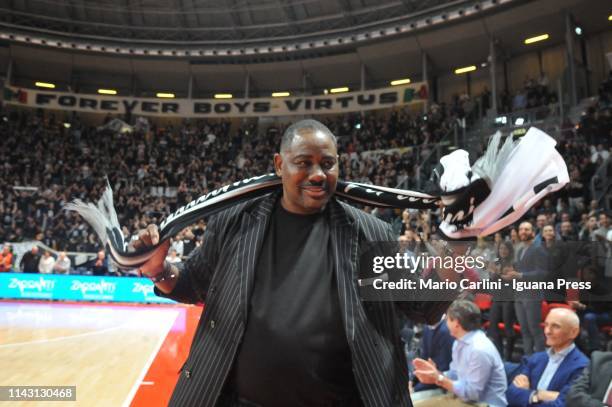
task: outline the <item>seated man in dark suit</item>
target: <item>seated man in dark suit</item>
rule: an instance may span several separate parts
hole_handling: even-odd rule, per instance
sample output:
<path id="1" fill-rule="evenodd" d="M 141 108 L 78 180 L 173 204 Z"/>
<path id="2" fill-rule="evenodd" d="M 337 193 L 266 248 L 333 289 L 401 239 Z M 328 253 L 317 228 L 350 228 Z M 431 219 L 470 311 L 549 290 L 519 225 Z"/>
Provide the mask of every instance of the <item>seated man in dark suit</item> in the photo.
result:
<path id="1" fill-rule="evenodd" d="M 546 345 L 550 347 L 547 351 L 536 353 L 526 359 L 520 371 L 508 388 L 506 395 L 509 406 L 523 406 L 540 405 L 560 407 L 565 406 L 565 398 L 573 381 L 577 378 L 588 363 L 588 358 L 575 346 L 574 341 L 580 330 L 579 317 L 572 311 L 565 308 L 556 308 L 551 310 L 545 321 L 544 333 L 546 338 Z"/>
<path id="2" fill-rule="evenodd" d="M 419 357 L 425 360 L 432 360 L 440 371 L 448 371 L 452 358 L 452 347 L 455 339 L 450 334 L 445 317 L 439 322 L 432 326 L 424 325 L 421 342 Z M 416 383 L 413 388 L 413 392 L 436 389 L 439 387 L 433 384 L 426 384 L 419 382 L 416 377 Z"/>
<path id="3" fill-rule="evenodd" d="M 612 352 L 604 352 L 596 351 L 591 356 L 591 363 L 576 380 L 572 386 L 566 398 L 566 407 L 593 407 L 612 406 Z"/>

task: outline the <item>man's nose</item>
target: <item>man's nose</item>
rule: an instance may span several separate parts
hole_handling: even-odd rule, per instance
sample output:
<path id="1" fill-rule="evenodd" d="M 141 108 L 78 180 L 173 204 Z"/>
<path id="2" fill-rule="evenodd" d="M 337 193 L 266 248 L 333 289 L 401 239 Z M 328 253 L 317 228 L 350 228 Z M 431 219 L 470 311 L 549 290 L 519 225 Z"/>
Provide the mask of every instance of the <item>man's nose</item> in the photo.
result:
<path id="1" fill-rule="evenodd" d="M 326 177 L 320 165 L 313 165 L 308 177 L 309 181 L 315 181 L 313 182 L 320 181 L 324 181 Z"/>

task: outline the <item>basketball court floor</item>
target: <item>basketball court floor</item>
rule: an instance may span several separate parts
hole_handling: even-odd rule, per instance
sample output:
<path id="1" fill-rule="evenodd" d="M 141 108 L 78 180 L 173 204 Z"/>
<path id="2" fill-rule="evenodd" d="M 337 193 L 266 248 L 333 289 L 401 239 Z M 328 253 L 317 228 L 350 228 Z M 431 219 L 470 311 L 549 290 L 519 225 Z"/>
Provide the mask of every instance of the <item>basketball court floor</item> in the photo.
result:
<path id="1" fill-rule="evenodd" d="M 76 401 L 54 402 L 46 401 L 0 402 L 0 406 L 93 406 L 108 407 L 121 406 L 150 407 L 167 405 L 177 380 L 179 371 L 187 356 L 203 307 L 180 305 L 150 305 L 78 303 L 34 301 L 28 302 L 0 300 L 0 386 L 76 386 Z M 466 406 L 462 402 L 436 392 L 428 395 L 418 393 L 412 396 L 415 406 Z"/>
<path id="2" fill-rule="evenodd" d="M 178 372 L 187 356 L 190 344 L 203 307 L 180 305 L 127 305 L 80 303 L 0 301 L 0 386 L 76 386 L 76 402 L 52 402 L 46 401 L 14 403 L 0 402 L 0 405 L 45 406 L 166 406 L 178 378 Z"/>

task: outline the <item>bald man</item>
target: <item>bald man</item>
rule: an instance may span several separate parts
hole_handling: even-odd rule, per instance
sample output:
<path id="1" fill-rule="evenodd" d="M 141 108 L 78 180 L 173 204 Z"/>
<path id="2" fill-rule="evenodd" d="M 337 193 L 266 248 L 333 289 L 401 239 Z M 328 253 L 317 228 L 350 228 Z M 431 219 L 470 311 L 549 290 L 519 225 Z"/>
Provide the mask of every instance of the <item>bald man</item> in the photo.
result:
<path id="1" fill-rule="evenodd" d="M 588 363 L 588 358 L 575 346 L 574 341 L 580 331 L 580 324 L 578 316 L 571 310 L 563 308 L 557 308 L 550 311 L 545 320 L 544 333 L 548 349 L 543 352 L 537 352 L 525 360 L 519 373 L 508 388 L 506 395 L 509 406 L 521 406 L 542 405 L 558 407 L 565 406 L 565 397 L 574 380 L 579 376 Z"/>
<path id="2" fill-rule="evenodd" d="M 60 252 L 58 258 L 55 263 L 53 267 L 53 272 L 56 274 L 68 274 L 70 273 L 71 265 L 71 261 L 66 252 L 64 251 Z"/>

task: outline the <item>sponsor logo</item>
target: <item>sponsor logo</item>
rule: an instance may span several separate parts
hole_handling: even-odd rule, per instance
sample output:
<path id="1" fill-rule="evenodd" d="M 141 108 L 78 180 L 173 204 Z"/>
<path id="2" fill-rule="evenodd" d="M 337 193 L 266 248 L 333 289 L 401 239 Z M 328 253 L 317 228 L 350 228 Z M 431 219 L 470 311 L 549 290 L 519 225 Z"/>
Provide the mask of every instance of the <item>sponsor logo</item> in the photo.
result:
<path id="1" fill-rule="evenodd" d="M 41 277 L 37 280 L 23 280 L 16 278 L 11 278 L 8 287 L 10 289 L 19 289 L 21 296 L 25 293 L 29 293 L 36 292 L 40 293 L 45 292 L 52 292 L 55 286 L 55 281 Z"/>
<path id="2" fill-rule="evenodd" d="M 154 296 L 154 286 L 151 284 L 146 284 L 138 282 L 135 282 L 132 291 L 132 293 L 139 294 L 139 293 L 143 294 L 143 297 L 146 298 L 150 296 Z"/>
<path id="3" fill-rule="evenodd" d="M 100 281 L 92 282 L 77 280 L 73 280 L 70 290 L 73 291 L 80 291 L 83 296 L 99 295 L 102 296 L 115 294 L 114 293 L 116 289 L 116 284 L 101 279 Z"/>

